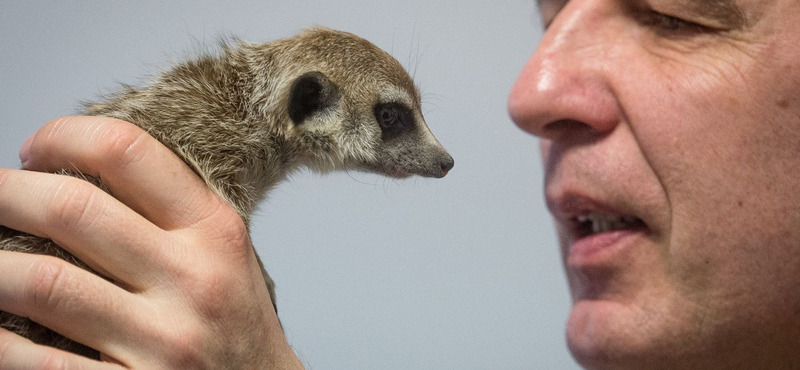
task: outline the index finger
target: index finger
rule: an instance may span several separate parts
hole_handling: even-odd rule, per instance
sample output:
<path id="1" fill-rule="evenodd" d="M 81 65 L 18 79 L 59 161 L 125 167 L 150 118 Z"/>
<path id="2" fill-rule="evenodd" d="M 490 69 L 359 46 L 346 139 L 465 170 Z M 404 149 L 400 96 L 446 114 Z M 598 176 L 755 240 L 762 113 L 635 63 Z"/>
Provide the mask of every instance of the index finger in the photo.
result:
<path id="1" fill-rule="evenodd" d="M 160 142 L 132 123 L 105 117 L 73 116 L 50 121 L 38 131 L 20 153 L 24 167 L 31 170 L 52 172 L 62 169 L 70 170 L 101 179 L 115 197 L 162 229 L 171 230 L 187 227 L 207 218 L 219 209 L 220 201 L 207 186 L 203 180 L 174 153 Z"/>

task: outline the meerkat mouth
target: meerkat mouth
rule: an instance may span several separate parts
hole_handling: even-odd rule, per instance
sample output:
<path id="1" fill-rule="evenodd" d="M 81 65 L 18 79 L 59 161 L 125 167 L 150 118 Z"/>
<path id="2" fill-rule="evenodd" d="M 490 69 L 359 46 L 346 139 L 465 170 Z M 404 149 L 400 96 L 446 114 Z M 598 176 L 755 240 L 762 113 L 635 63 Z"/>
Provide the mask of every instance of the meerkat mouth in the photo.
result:
<path id="1" fill-rule="evenodd" d="M 402 179 L 410 177 L 414 175 L 414 173 L 398 167 L 394 166 L 386 166 L 378 170 L 385 175 L 393 178 Z"/>
<path id="2" fill-rule="evenodd" d="M 373 164 L 363 164 L 356 167 L 356 169 L 364 172 L 371 173 L 375 173 L 383 175 L 391 178 L 400 179 L 404 179 L 410 177 L 415 174 L 395 166 L 380 166 Z"/>
<path id="3" fill-rule="evenodd" d="M 620 230 L 635 229 L 645 227 L 644 221 L 634 216 L 596 213 L 580 214 L 571 219 L 575 227 L 577 237 L 579 238 L 607 232 Z"/>

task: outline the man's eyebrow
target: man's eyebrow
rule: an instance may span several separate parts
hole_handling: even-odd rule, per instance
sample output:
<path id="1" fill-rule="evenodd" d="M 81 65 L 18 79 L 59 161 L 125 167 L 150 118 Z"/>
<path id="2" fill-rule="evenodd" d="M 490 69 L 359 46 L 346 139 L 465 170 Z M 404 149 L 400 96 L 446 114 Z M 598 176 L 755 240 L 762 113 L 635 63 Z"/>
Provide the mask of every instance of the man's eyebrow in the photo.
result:
<path id="1" fill-rule="evenodd" d="M 696 13 L 705 16 L 721 21 L 726 27 L 735 28 L 741 28 L 747 25 L 747 20 L 744 13 L 734 0 L 689 0 L 684 2 L 687 7 Z"/>
<path id="2" fill-rule="evenodd" d="M 737 29 L 744 28 L 748 23 L 745 14 L 740 7 L 736 4 L 735 0 L 677 0 L 677 3 L 687 8 L 694 13 L 709 18 L 722 22 L 722 26 L 732 29 Z M 569 0 L 536 0 L 536 5 L 540 12 L 543 10 L 545 5 L 552 5 L 561 2 L 561 6 L 565 5 Z"/>

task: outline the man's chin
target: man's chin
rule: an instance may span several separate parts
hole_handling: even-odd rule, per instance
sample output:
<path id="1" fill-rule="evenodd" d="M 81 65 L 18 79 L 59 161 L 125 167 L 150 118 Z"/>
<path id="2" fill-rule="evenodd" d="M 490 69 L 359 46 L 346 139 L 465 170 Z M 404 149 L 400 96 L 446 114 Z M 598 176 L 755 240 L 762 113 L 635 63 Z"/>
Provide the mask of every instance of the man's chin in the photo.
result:
<path id="1" fill-rule="evenodd" d="M 641 311 L 624 304 L 608 300 L 581 300 L 575 303 L 568 319 L 566 331 L 567 340 L 570 351 L 577 362 L 587 369 L 636 369 L 655 368 L 648 366 L 642 367 L 645 358 L 649 358 L 653 349 L 652 344 L 640 323 Z"/>

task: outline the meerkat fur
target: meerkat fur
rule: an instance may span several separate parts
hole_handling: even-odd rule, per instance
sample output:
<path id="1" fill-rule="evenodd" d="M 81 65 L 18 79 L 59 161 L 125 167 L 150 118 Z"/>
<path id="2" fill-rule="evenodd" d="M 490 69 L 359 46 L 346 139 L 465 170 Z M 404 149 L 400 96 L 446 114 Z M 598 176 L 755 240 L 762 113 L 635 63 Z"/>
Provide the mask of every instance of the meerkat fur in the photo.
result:
<path id="1" fill-rule="evenodd" d="M 207 55 L 181 63 L 157 76 L 154 82 L 142 88 L 123 86 L 122 90 L 100 102 L 86 105 L 83 114 L 116 118 L 136 124 L 175 152 L 223 199 L 235 209 L 249 229 L 250 217 L 256 206 L 274 186 L 298 169 L 306 168 L 323 173 L 338 170 L 359 170 L 400 178 L 411 176 L 442 177 L 453 167 L 453 160 L 429 130 L 422 115 L 418 89 L 397 60 L 368 41 L 349 33 L 322 28 L 312 28 L 293 37 L 262 44 L 237 43 L 224 46 L 218 55 Z M 0 311 L 0 326 L 37 342 L 99 359 L 97 351 L 67 339 L 28 319 Z M 91 271 L 88 267 L 52 241 L 0 226 L 0 250 L 53 255 Z M 264 278 L 274 303 L 274 284 L 262 266 Z M 89 181 L 107 191 L 99 179 L 83 176 Z M 80 176 L 66 169 L 63 174 Z"/>

